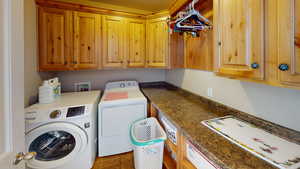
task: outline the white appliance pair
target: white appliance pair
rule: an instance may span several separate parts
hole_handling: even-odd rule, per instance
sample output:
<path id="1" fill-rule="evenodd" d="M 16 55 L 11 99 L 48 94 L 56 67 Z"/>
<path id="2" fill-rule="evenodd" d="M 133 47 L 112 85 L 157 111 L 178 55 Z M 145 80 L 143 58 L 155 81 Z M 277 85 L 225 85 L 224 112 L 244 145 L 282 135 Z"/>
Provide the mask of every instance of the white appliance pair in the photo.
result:
<path id="1" fill-rule="evenodd" d="M 65 93 L 50 104 L 36 104 L 27 108 L 25 112 L 26 130 L 26 147 L 28 152 L 36 152 L 37 154 L 34 159 L 28 161 L 27 168 L 32 169 L 88 169 L 92 168 L 97 153 L 97 112 L 100 95 L 100 91 L 90 91 L 92 92 Z"/>
<path id="2" fill-rule="evenodd" d="M 98 156 L 102 157 L 132 151 L 133 148 L 130 139 L 130 127 L 133 122 L 137 120 L 143 119 L 147 117 L 147 100 L 141 91 L 140 91 L 138 83 L 135 81 L 120 81 L 118 82 L 112 82 L 106 84 L 104 93 L 99 104 L 98 121 Z"/>

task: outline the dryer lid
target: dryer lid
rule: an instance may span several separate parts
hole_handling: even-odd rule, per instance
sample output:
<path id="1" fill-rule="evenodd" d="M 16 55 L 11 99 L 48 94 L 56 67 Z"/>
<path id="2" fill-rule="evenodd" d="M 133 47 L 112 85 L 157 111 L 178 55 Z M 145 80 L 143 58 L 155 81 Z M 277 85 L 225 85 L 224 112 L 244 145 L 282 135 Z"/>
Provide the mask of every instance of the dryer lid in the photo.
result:
<path id="1" fill-rule="evenodd" d="M 27 150 L 31 152 L 35 152 L 37 153 L 36 157 L 28 162 L 28 166 L 32 168 L 42 168 L 46 169 L 49 168 L 58 167 L 72 161 L 76 156 L 80 155 L 82 151 L 84 151 L 88 143 L 88 139 L 87 135 L 85 131 L 79 127 L 70 123 L 56 122 L 58 123 L 52 123 L 45 125 L 39 127 L 33 130 L 26 134 L 26 138 Z"/>

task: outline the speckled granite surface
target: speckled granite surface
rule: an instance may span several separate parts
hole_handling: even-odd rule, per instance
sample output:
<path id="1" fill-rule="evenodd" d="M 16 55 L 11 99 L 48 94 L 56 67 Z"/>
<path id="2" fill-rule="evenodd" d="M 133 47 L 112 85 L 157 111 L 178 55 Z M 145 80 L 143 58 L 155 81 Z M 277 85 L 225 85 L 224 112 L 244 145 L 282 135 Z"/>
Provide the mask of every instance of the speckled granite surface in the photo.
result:
<path id="1" fill-rule="evenodd" d="M 270 164 L 256 157 L 248 152 L 233 144 L 232 143 L 200 123 L 201 121 L 223 116 L 228 115 L 233 115 L 241 119 L 251 123 L 276 135 L 289 140 L 298 144 L 300 144 L 300 133 L 257 118 L 242 112 L 233 109 L 223 105 L 193 94 L 164 82 L 157 83 L 152 83 L 142 84 L 141 86 L 144 93 L 155 107 L 159 109 L 186 137 L 204 154 L 222 168 L 239 169 L 270 169 L 277 168 Z"/>

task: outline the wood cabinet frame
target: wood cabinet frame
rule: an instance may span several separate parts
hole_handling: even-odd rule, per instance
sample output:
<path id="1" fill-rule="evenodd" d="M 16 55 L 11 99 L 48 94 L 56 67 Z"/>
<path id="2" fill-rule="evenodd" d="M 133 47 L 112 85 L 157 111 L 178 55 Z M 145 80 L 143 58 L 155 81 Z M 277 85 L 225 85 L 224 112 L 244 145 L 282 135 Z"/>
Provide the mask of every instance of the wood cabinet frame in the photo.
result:
<path id="1" fill-rule="evenodd" d="M 78 70 L 89 69 L 96 69 L 101 67 L 101 59 L 100 61 L 101 53 L 101 48 L 98 46 L 101 46 L 101 16 L 102 15 L 83 12 L 79 12 L 75 11 L 73 15 L 74 19 L 73 21 L 74 23 L 74 39 L 73 37 L 74 43 L 73 48 L 74 54 L 73 52 L 72 62 L 75 70 L 80 69 Z M 89 42 L 80 41 L 81 37 L 80 32 L 81 34 L 80 26 L 81 28 L 80 21 L 81 18 L 85 19 L 89 19 L 93 21 L 93 22 L 89 24 L 91 30 L 87 32 L 82 32 L 85 34 L 82 36 L 87 36 L 86 34 L 88 33 L 93 34 L 87 39 L 82 39 L 84 40 L 91 41 Z M 82 51 L 80 50 L 85 50 L 85 57 L 90 61 L 86 62 L 81 62 L 82 59 L 81 56 Z"/>
<path id="2" fill-rule="evenodd" d="M 169 57 L 170 53 L 169 44 L 170 35 L 164 33 L 168 32 L 168 27 L 166 22 L 168 18 L 169 17 L 161 17 L 159 18 L 147 20 L 147 31 L 146 35 L 147 57 L 147 67 L 152 68 L 167 68 L 170 63 Z M 156 57 L 157 51 L 161 54 L 159 59 L 162 59 L 158 61 L 157 60 L 157 55 Z"/>
<path id="3" fill-rule="evenodd" d="M 127 59 L 127 67 L 130 68 L 141 68 L 145 67 L 146 63 L 146 20 L 138 19 L 127 19 L 127 37 L 126 41 L 128 42 L 128 46 L 126 47 Z"/>
<path id="4" fill-rule="evenodd" d="M 170 50 L 169 55 L 170 53 L 169 60 L 170 60 L 169 67 L 170 69 L 179 68 L 184 68 L 185 66 L 185 45 L 184 36 L 174 32 L 170 35 Z"/>
<path id="5" fill-rule="evenodd" d="M 70 61 L 72 54 L 72 40 L 73 42 L 72 35 L 73 30 L 72 27 L 72 12 L 64 10 L 51 8 L 38 7 L 38 35 L 39 43 L 38 41 L 39 49 L 39 71 L 48 71 L 57 70 L 61 71 L 65 70 L 69 70 L 70 66 Z M 49 23 L 52 22 L 49 17 L 51 17 L 54 23 L 54 18 L 55 19 L 61 19 L 60 22 L 64 22 L 59 24 Z M 56 26 L 57 30 L 52 28 Z M 52 26 L 49 29 L 48 26 Z M 47 30 L 52 29 L 54 30 Z"/>
<path id="6" fill-rule="evenodd" d="M 127 30 L 126 25 L 125 19 L 122 17 L 111 16 L 105 15 L 107 16 L 103 16 L 103 50 L 102 56 L 103 68 L 125 68 L 126 66 L 126 53 L 125 49 L 126 49 L 125 43 L 126 43 L 125 38 Z M 110 22 L 114 22 L 119 25 L 117 26 L 113 26 Z M 112 28 L 112 25 L 115 29 L 110 29 Z M 114 50 L 115 51 L 110 51 L 110 50 Z"/>
<path id="7" fill-rule="evenodd" d="M 215 60 L 215 71 L 220 75 L 238 77 L 260 80 L 263 80 L 265 76 L 265 67 L 264 62 L 265 58 L 264 47 L 265 43 L 264 38 L 264 18 L 265 0 L 246 0 L 238 1 L 242 3 L 237 5 L 237 1 L 232 0 L 232 2 L 219 0 L 214 0 L 214 32 Z M 224 6 L 236 5 L 232 8 L 240 8 L 240 16 L 232 13 L 232 15 L 227 17 L 232 19 L 232 21 L 222 19 L 223 16 L 229 8 Z M 236 16 L 240 17 L 239 23 L 232 23 L 237 20 L 232 18 Z M 243 5 L 246 11 L 237 6 L 238 5 Z M 258 64 L 257 68 L 252 67 L 254 64 Z"/>
<path id="8" fill-rule="evenodd" d="M 101 15 L 89 13 L 65 10 L 64 9 L 60 9 L 44 7 L 38 7 L 38 23 L 39 45 L 39 71 L 57 71 L 74 70 L 93 69 L 97 69 L 101 65 L 99 61 L 100 55 L 100 49 L 102 49 L 97 46 L 101 46 Z M 90 42 L 80 42 L 80 18 L 82 17 L 92 19 L 92 32 L 83 32 L 86 33 L 91 33 L 93 36 Z M 52 18 L 62 17 L 63 25 L 58 23 L 57 22 L 55 26 L 52 22 L 51 28 L 47 28 L 49 21 L 50 14 Z M 89 54 L 86 59 L 90 59 L 90 62 L 84 62 L 80 60 L 85 59 L 80 56 L 81 51 L 83 44 L 88 50 Z M 57 35 L 56 36 L 57 31 L 63 32 Z M 61 42 L 60 46 L 58 46 L 57 42 Z M 64 52 L 58 55 L 58 51 Z M 51 61 L 49 61 L 49 56 L 50 58 L 53 54 Z M 90 43 L 92 44 L 85 44 Z"/>
<path id="9" fill-rule="evenodd" d="M 276 68 L 275 68 L 278 72 L 278 81 L 282 84 L 294 86 L 300 86 L 300 16 L 299 12 L 300 8 L 300 2 L 296 0 L 277 0 L 277 5 L 278 15 L 277 13 L 278 21 L 278 63 Z M 289 66 L 289 68 L 287 71 L 283 71 L 279 70 L 280 64 L 285 64 Z"/>
<path id="10" fill-rule="evenodd" d="M 187 141 L 186 137 L 182 135 L 180 138 L 181 145 L 180 146 L 180 153 L 181 151 L 180 159 L 179 159 L 181 167 L 180 169 L 198 169 L 187 159 L 186 154 L 186 141 Z"/>
<path id="11" fill-rule="evenodd" d="M 47 41 L 44 37 L 45 31 L 40 30 L 45 25 L 39 18 L 39 38 L 40 52 L 39 56 L 40 60 L 39 71 L 57 71 L 76 70 L 93 69 L 134 68 L 184 68 L 182 51 L 179 49 L 183 49 L 183 40 L 177 37 L 171 45 L 170 40 L 170 35 L 168 31 L 167 21 L 169 12 L 165 11 L 149 15 L 145 15 L 111 10 L 73 3 L 66 2 L 41 0 L 36 0 L 36 4 L 42 9 L 48 9 L 58 11 L 65 17 L 65 31 L 64 45 L 60 45 L 65 51 L 64 57 L 60 59 L 58 64 L 53 63 L 48 65 L 45 61 L 45 53 L 44 49 L 47 48 Z M 95 27 L 90 29 L 93 33 L 87 33 L 92 35 L 95 30 L 94 44 L 90 40 L 78 38 L 80 30 L 80 18 L 90 19 L 94 19 L 93 23 L 89 23 Z M 153 35 L 147 26 L 152 22 L 157 22 L 164 28 L 159 28 L 158 33 L 154 36 L 161 38 L 158 40 L 154 40 L 153 44 L 148 42 L 149 36 Z M 108 20 L 119 20 L 120 24 L 117 31 L 109 29 L 107 23 Z M 140 35 L 132 34 L 130 24 L 140 24 L 141 31 Z M 109 31 L 113 31 L 119 39 L 117 43 L 109 39 Z M 117 52 L 116 56 L 121 58 L 113 61 L 110 59 L 114 52 Z M 117 44 L 118 51 L 108 46 L 113 43 Z M 83 47 L 88 42 L 88 51 Z M 83 53 L 88 53 L 88 56 L 79 56 Z M 148 49 L 149 44 L 153 49 L 151 50 Z M 171 48 L 177 50 L 171 52 Z M 133 41 L 132 36 L 137 39 Z M 80 42 L 80 40 L 85 41 L 87 42 Z"/>

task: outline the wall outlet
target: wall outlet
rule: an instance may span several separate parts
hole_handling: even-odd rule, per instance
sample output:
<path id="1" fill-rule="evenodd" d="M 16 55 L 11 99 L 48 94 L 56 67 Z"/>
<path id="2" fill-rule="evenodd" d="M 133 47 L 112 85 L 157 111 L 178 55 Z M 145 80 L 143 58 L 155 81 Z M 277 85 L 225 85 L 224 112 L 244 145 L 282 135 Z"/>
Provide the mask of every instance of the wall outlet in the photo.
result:
<path id="1" fill-rule="evenodd" d="M 213 97 L 213 88 L 207 88 L 207 96 L 209 97 Z"/>
<path id="2" fill-rule="evenodd" d="M 81 82 L 79 83 L 75 83 L 74 86 L 75 92 L 90 91 L 91 89 L 91 82 Z"/>

